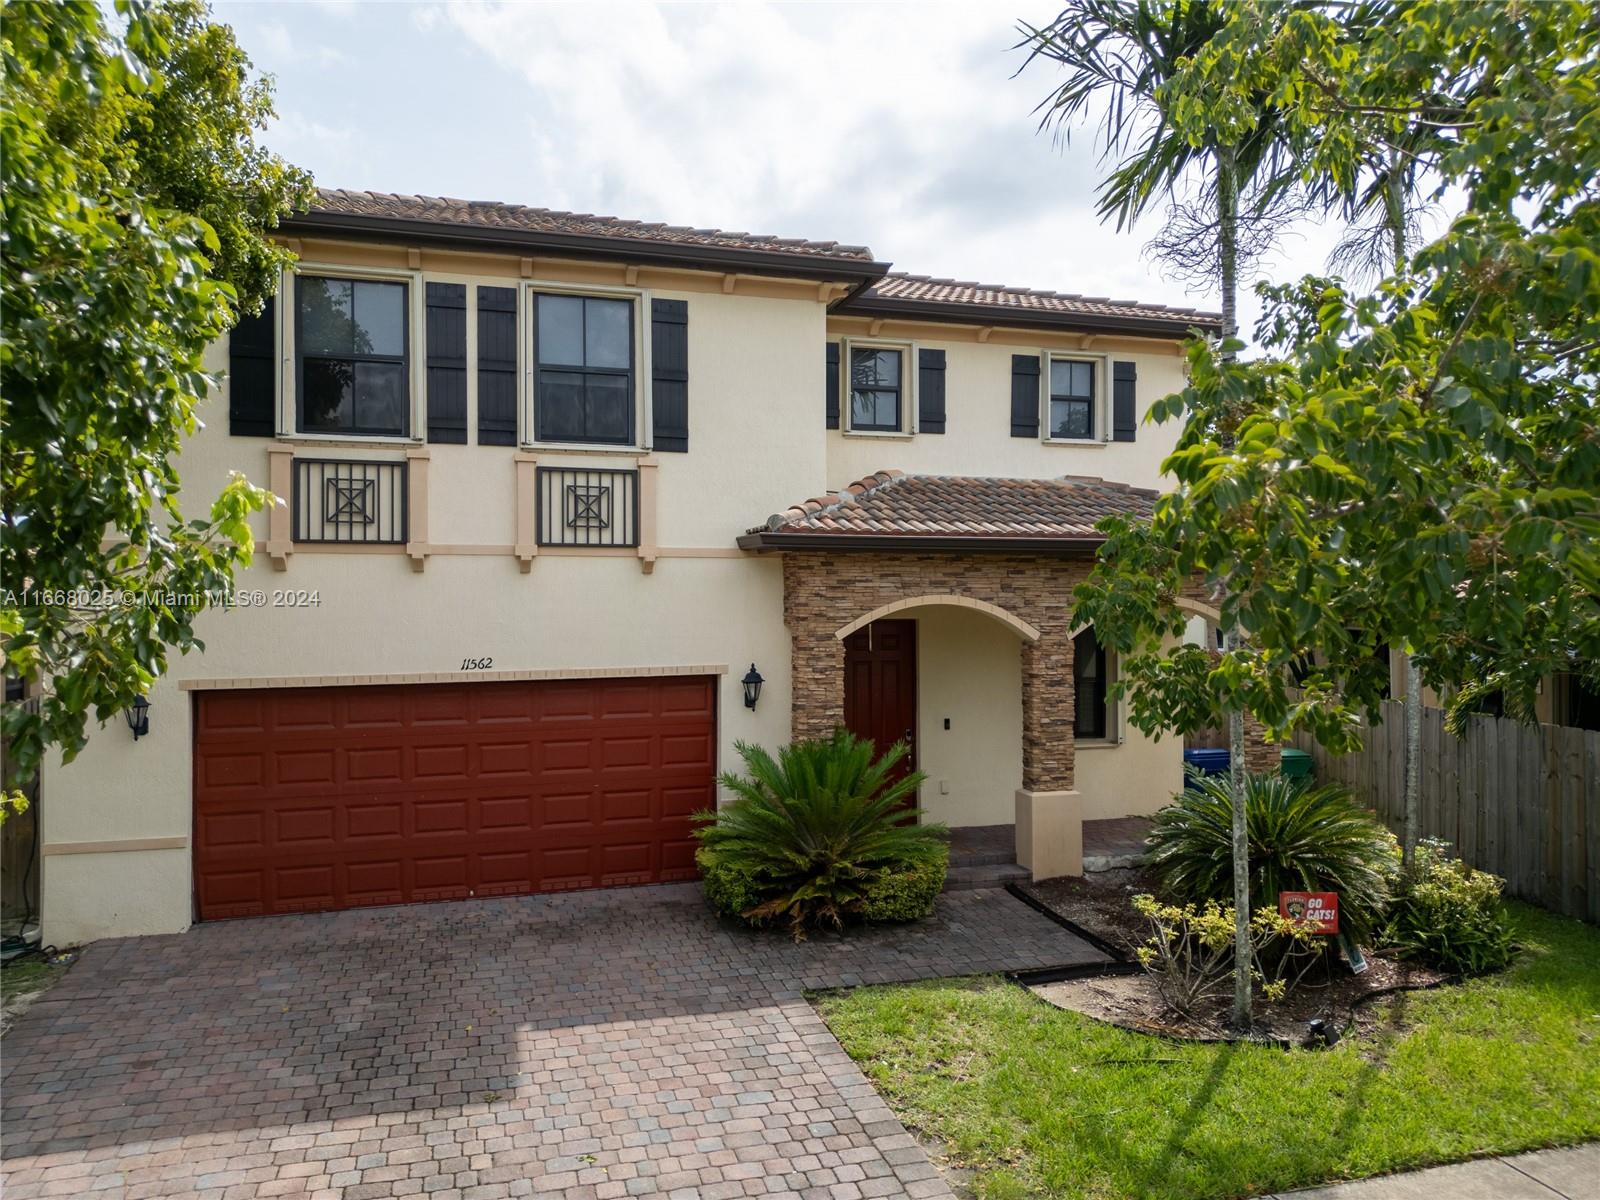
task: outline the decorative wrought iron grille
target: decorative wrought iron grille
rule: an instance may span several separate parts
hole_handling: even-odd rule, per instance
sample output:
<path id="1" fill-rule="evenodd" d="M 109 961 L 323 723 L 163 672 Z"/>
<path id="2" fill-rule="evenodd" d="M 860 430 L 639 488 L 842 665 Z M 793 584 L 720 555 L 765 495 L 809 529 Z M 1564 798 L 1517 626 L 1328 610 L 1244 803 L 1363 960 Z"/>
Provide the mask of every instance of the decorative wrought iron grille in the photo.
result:
<path id="1" fill-rule="evenodd" d="M 293 541 L 301 543 L 356 543 L 387 544 L 404 543 L 407 539 L 408 484 L 407 465 L 404 461 L 335 460 L 299 458 L 294 459 L 293 492 Z"/>
<path id="2" fill-rule="evenodd" d="M 537 467 L 536 474 L 537 538 L 539 546 L 636 547 L 639 543 L 639 495 L 637 471 L 559 467 Z"/>

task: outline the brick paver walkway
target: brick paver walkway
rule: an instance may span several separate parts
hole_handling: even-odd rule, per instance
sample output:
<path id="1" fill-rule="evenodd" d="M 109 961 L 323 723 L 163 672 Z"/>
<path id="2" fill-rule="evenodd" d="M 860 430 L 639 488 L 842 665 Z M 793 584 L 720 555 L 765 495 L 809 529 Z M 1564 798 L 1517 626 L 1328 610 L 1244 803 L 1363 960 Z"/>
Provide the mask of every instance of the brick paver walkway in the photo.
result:
<path id="1" fill-rule="evenodd" d="M 1002 891 L 947 893 L 929 922 L 793 943 L 720 923 L 705 910 L 697 884 L 217 923 L 179 935 L 98 943 L 4 1038 L 4 1163 L 6 1200 L 46 1196 L 320 1196 L 346 1200 L 415 1195 L 441 1200 L 547 1195 L 572 1200 L 612 1200 L 661 1193 L 678 1200 L 797 1195 L 813 1200 L 948 1196 L 943 1180 L 802 997 L 801 989 L 1096 961 L 1098 953 Z"/>

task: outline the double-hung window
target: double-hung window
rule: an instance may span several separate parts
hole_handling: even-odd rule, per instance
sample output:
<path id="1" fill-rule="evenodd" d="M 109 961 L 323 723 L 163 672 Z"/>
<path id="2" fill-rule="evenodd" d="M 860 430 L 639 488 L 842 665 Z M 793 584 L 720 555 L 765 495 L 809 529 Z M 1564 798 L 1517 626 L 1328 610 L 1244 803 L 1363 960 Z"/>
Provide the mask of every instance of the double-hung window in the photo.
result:
<path id="1" fill-rule="evenodd" d="M 1074 637 L 1075 737 L 1083 739 L 1107 739 L 1111 728 L 1108 694 L 1109 675 L 1107 650 L 1098 641 L 1093 628 L 1089 626 Z"/>
<path id="2" fill-rule="evenodd" d="M 635 371 L 633 302 L 625 299 L 557 294 L 535 295 L 535 420 L 537 441 L 632 445 L 635 439 Z"/>
<path id="3" fill-rule="evenodd" d="M 885 432 L 901 432 L 904 365 L 903 350 L 856 346 L 850 349 L 850 429 L 854 431 Z"/>
<path id="4" fill-rule="evenodd" d="M 407 436 L 410 422 L 408 283 L 302 275 L 296 280 L 295 347 L 299 431 L 311 433 Z"/>
<path id="5" fill-rule="evenodd" d="M 1089 440 L 1096 436 L 1097 379 L 1095 361 L 1055 358 L 1049 362 L 1049 402 L 1048 427 L 1050 439 Z"/>

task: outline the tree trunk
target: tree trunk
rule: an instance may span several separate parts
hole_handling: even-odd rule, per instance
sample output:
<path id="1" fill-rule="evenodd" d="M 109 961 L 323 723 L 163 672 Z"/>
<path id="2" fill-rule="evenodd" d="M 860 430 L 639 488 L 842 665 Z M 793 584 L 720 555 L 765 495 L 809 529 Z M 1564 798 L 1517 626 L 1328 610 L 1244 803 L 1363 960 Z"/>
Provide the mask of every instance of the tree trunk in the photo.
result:
<path id="1" fill-rule="evenodd" d="M 1252 961 L 1249 927 L 1251 913 L 1245 795 L 1246 776 L 1244 722 L 1242 711 L 1234 707 L 1226 712 L 1229 735 L 1231 789 L 1233 798 L 1232 835 L 1235 923 L 1235 959 L 1233 1024 L 1241 1033 L 1252 1024 Z M 1224 342 L 1237 337 L 1238 199 L 1236 147 L 1228 145 L 1218 148 L 1217 190 L 1222 331 Z M 1239 646 L 1238 630 L 1229 629 L 1225 640 L 1228 650 Z M 1231 362 L 1236 352 L 1224 348 L 1221 358 Z"/>
<path id="2" fill-rule="evenodd" d="M 1405 682 L 1404 705 L 1404 777 L 1402 851 L 1404 865 L 1411 866 L 1419 836 L 1420 818 L 1420 756 L 1422 704 L 1420 673 L 1411 653 L 1403 651 Z M 1391 151 L 1384 191 L 1385 214 L 1391 237 L 1394 274 L 1403 271 L 1407 260 L 1406 193 L 1406 175 L 1400 152 Z"/>

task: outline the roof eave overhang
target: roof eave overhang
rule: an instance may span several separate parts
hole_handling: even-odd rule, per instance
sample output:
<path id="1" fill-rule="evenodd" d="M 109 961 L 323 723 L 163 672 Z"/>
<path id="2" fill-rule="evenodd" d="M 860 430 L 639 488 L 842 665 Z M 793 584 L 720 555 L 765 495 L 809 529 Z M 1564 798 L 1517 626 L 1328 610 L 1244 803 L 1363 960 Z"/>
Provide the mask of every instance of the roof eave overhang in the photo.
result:
<path id="1" fill-rule="evenodd" d="M 448 224 L 402 218 L 311 212 L 285 219 L 279 227 L 286 234 L 376 240 L 400 240 L 445 248 L 520 252 L 544 256 L 640 263 L 697 270 L 708 270 L 821 281 L 853 282 L 874 280 L 885 275 L 891 264 L 802 254 L 744 250 L 722 247 L 677 245 L 638 239 L 611 238 Z"/>
<path id="2" fill-rule="evenodd" d="M 956 323 L 974 326 L 991 326 L 1100 334 L 1116 334 L 1173 339 L 1188 338 L 1195 330 L 1214 335 L 1220 331 L 1220 321 L 1205 319 L 1099 316 L 1031 311 L 1005 306 L 847 297 L 835 303 L 831 311 L 839 315 Z"/>
<path id="3" fill-rule="evenodd" d="M 1069 558 L 1093 558 L 1105 541 L 1104 537 L 1032 537 L 839 534 L 764 531 L 742 534 L 736 541 L 741 550 L 750 551 L 904 552 L 986 554 L 1006 553 Z"/>

